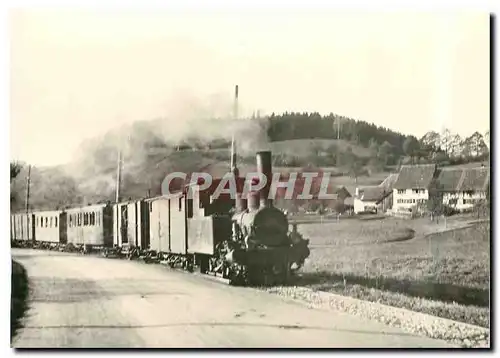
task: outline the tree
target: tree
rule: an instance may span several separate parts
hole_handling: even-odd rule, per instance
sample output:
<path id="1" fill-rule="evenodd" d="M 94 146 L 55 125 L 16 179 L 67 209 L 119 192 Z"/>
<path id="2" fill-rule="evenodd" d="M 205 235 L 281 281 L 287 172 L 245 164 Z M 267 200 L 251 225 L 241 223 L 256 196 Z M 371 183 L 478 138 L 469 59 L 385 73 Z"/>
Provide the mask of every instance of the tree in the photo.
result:
<path id="1" fill-rule="evenodd" d="M 393 147 L 389 142 L 385 141 L 384 142 L 379 148 L 378 156 L 384 166 L 389 164 L 389 162 L 392 158 L 393 156 L 393 152 L 394 148 Z"/>
<path id="2" fill-rule="evenodd" d="M 449 151 L 448 153 L 450 157 L 456 157 L 460 156 L 463 151 L 463 141 L 460 135 L 456 134 L 451 136 L 448 143 L 448 147 Z"/>
<path id="3" fill-rule="evenodd" d="M 470 136 L 465 139 L 463 147 L 463 152 L 466 157 L 478 157 L 483 156 L 488 154 L 488 148 L 485 143 L 483 137 L 480 133 L 476 131 Z"/>
<path id="4" fill-rule="evenodd" d="M 10 165 L 10 182 L 12 182 L 19 174 L 23 167 L 21 163 L 15 162 L 11 162 Z"/>
<path id="5" fill-rule="evenodd" d="M 440 134 L 434 131 L 431 131 L 427 133 L 420 139 L 421 147 L 425 149 L 429 152 L 435 152 L 440 148 L 441 142 L 441 138 Z"/>
<path id="6" fill-rule="evenodd" d="M 358 160 L 354 160 L 350 162 L 350 163 L 348 171 L 349 175 L 355 180 L 355 184 L 357 185 L 358 178 L 362 173 L 362 168 L 363 168 L 361 164 Z"/>
<path id="7" fill-rule="evenodd" d="M 406 155 L 413 159 L 419 149 L 419 143 L 417 139 L 413 136 L 408 136 L 405 140 L 403 144 L 403 149 Z"/>
<path id="8" fill-rule="evenodd" d="M 448 160 L 448 156 L 443 151 L 439 151 L 435 153 L 434 153 L 432 158 L 434 162 L 438 164 L 442 164 L 446 162 Z"/>
<path id="9" fill-rule="evenodd" d="M 442 185 L 437 182 L 434 182 L 429 189 L 429 197 L 427 201 L 427 207 L 428 211 L 434 215 L 439 215 L 443 214 L 444 210 L 443 199 L 443 194 Z"/>
<path id="10" fill-rule="evenodd" d="M 335 212 L 336 213 L 340 214 L 345 212 L 345 207 L 344 203 L 340 200 L 335 200 L 333 203 L 332 208 Z"/>
<path id="11" fill-rule="evenodd" d="M 10 202 L 11 210 L 13 209 L 17 201 L 18 197 L 18 193 L 16 189 L 15 185 L 13 185 L 13 181 L 17 178 L 23 167 L 21 163 L 15 162 L 11 162 L 10 165 L 10 181 L 11 185 Z"/>
<path id="12" fill-rule="evenodd" d="M 453 136 L 452 132 L 449 129 L 445 128 L 442 133 L 441 136 L 441 141 L 440 145 L 443 150 L 444 150 L 445 154 L 449 156 L 450 152 L 450 143 Z"/>
<path id="13" fill-rule="evenodd" d="M 480 133 L 476 131 L 476 132 L 472 134 L 471 139 L 476 156 L 482 156 L 488 154 L 488 146 L 487 148 L 485 141 L 484 143 L 484 138 Z"/>
<path id="14" fill-rule="evenodd" d="M 378 154 L 378 150 L 379 148 L 378 143 L 372 138 L 369 143 L 369 149 L 371 153 L 372 156 L 376 156 Z"/>

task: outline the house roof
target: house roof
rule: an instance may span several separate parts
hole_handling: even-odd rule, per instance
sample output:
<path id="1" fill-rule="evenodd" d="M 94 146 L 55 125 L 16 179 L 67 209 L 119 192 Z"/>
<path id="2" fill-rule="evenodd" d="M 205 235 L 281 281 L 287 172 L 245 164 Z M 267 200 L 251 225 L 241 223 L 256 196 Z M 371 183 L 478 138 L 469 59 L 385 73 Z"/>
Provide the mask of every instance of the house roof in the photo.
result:
<path id="1" fill-rule="evenodd" d="M 441 190 L 447 192 L 454 191 L 458 191 L 464 174 L 464 169 L 444 169 L 440 171 L 438 178 L 438 182 Z"/>
<path id="2" fill-rule="evenodd" d="M 379 186 L 391 192 L 399 176 L 399 173 L 391 173 Z"/>
<path id="3" fill-rule="evenodd" d="M 340 195 L 346 198 L 348 198 L 352 196 L 348 189 L 344 186 L 334 186 L 333 193 Z"/>
<path id="4" fill-rule="evenodd" d="M 393 186 L 396 189 L 428 189 L 433 180 L 436 169 L 436 164 L 421 164 L 419 165 L 405 165 L 401 167 L 398 177 Z"/>
<path id="5" fill-rule="evenodd" d="M 485 191 L 489 183 L 490 173 L 490 168 L 455 168 L 451 169 L 445 168 L 440 171 L 438 179 L 439 186 L 441 190 L 446 192 L 463 191 L 467 191 L 471 190 L 476 191 Z"/>
<path id="6" fill-rule="evenodd" d="M 360 189 L 360 200 L 363 201 L 377 201 L 377 202 L 381 200 L 391 192 L 387 191 L 384 187 L 380 186 L 373 186 L 371 187 L 366 187 L 362 189 Z"/>
<path id="7" fill-rule="evenodd" d="M 358 198 L 362 201 L 374 201 L 378 202 L 384 199 L 384 198 L 392 193 L 393 186 L 397 179 L 399 174 L 397 173 L 392 173 L 380 184 L 377 186 L 367 186 L 359 188 L 359 193 Z"/>
<path id="8" fill-rule="evenodd" d="M 475 191 L 485 191 L 489 185 L 490 175 L 490 168 L 467 168 L 463 170 L 463 180 L 459 189 L 459 190 L 464 191 L 472 190 Z"/>

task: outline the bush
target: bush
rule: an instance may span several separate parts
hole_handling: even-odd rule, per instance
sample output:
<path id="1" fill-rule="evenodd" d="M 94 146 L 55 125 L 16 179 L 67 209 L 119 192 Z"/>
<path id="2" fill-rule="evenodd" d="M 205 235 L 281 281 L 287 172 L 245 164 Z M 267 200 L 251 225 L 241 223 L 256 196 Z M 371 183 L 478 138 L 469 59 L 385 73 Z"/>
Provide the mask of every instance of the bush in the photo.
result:
<path id="1" fill-rule="evenodd" d="M 28 284 L 26 271 L 23 266 L 16 262 L 12 260 L 11 295 L 11 341 L 20 325 L 20 321 L 26 309 L 26 301 L 28 294 Z"/>
<path id="2" fill-rule="evenodd" d="M 459 211 L 452 207 L 447 205 L 443 205 L 442 211 L 443 215 L 448 216 L 450 216 L 455 215 L 459 213 Z"/>

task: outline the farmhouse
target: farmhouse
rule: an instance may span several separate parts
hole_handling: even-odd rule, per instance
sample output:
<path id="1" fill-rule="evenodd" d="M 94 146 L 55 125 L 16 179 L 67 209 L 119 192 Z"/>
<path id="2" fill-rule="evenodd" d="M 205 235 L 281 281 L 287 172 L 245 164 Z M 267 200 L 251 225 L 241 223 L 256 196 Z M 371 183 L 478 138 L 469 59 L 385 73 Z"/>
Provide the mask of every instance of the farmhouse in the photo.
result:
<path id="1" fill-rule="evenodd" d="M 398 177 L 393 187 L 393 211 L 396 212 L 402 210 L 414 210 L 420 205 L 426 205 L 427 201 L 429 198 L 429 190 L 435 179 L 437 172 L 435 164 L 422 164 L 420 165 L 405 165 L 401 167 Z"/>
<path id="2" fill-rule="evenodd" d="M 460 211 L 466 211 L 472 209 L 474 205 L 481 200 L 486 199 L 490 178 L 490 168 L 469 168 L 449 169 L 445 168 L 440 171 L 438 178 L 438 189 L 443 193 L 443 204 Z"/>
<path id="3" fill-rule="evenodd" d="M 356 193 L 354 197 L 354 212 L 357 213 L 371 211 L 384 212 L 392 207 L 393 186 L 398 177 L 397 173 L 393 174 L 390 174 L 382 183 L 377 186 L 369 186 L 360 188 L 356 188 Z"/>
<path id="4" fill-rule="evenodd" d="M 323 207 L 325 209 L 329 209 L 334 212 L 340 213 L 351 210 L 351 207 L 347 203 L 352 196 L 351 195 L 345 186 L 337 186 L 331 183 L 330 182 L 326 189 L 326 193 L 331 197 L 327 199 L 322 199 L 318 194 L 320 193 L 316 192 L 312 193 L 312 199 L 297 199 L 293 200 L 296 206 L 302 207 L 315 208 L 310 211 L 316 211 L 316 208 Z M 281 199 L 278 203 L 282 204 Z"/>

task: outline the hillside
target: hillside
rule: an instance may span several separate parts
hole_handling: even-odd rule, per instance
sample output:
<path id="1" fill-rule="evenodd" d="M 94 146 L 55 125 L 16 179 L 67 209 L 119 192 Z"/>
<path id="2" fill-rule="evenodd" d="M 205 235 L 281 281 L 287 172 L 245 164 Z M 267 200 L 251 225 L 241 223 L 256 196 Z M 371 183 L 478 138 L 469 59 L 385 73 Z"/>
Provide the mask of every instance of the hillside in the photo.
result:
<path id="1" fill-rule="evenodd" d="M 318 149 L 324 150 L 328 150 L 334 146 L 340 151 L 345 151 L 349 148 L 351 148 L 354 154 L 359 157 L 369 157 L 371 154 L 369 149 L 355 143 L 352 143 L 342 139 L 294 139 L 290 140 L 278 141 L 269 143 L 270 148 L 275 155 L 285 154 L 286 155 L 294 155 L 300 157 L 308 157 Z"/>
<path id="2" fill-rule="evenodd" d="M 69 165 L 46 168 L 32 168 L 30 204 L 34 209 L 48 209 L 115 199 L 117 159 L 120 147 L 122 163 L 121 197 L 127 199 L 161 194 L 161 183 L 166 174 L 174 171 L 191 172 L 215 165 L 221 175 L 229 169 L 229 150 L 231 135 L 236 134 L 239 167 L 242 172 L 255 166 L 255 153 L 260 150 L 271 150 L 273 154 L 273 164 L 276 171 L 286 172 L 311 166 L 318 167 L 335 174 L 335 184 L 346 186 L 352 193 L 357 185 L 371 185 L 380 183 L 389 173 L 396 170 L 401 163 L 451 159 L 437 146 L 418 147 L 406 145 L 413 140 L 420 146 L 416 139 L 372 124 L 334 115 L 322 117 L 317 114 L 290 113 L 281 115 L 272 114 L 269 118 L 255 118 L 233 121 L 217 119 L 209 121 L 191 120 L 177 127 L 163 118 L 138 122 L 115 129 L 81 144 L 78 157 Z M 11 190 L 18 198 L 12 210 L 23 209 L 26 190 L 26 167 L 11 184 Z M 425 148 L 429 154 L 422 154 Z M 440 154 L 440 159 L 434 156 Z"/>

